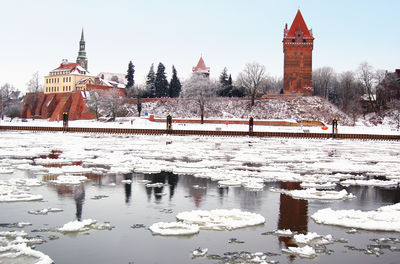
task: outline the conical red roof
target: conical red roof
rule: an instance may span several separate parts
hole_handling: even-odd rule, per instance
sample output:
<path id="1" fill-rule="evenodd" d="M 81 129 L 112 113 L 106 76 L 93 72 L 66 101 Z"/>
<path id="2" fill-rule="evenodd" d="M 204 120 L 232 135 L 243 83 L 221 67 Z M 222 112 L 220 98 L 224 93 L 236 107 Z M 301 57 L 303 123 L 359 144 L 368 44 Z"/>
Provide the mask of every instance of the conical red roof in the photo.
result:
<path id="1" fill-rule="evenodd" d="M 307 26 L 299 9 L 290 28 L 286 36 L 284 37 L 295 37 L 296 33 L 296 32 L 300 27 L 300 29 L 303 33 L 303 36 L 306 37 L 312 37 L 312 35 Z"/>
<path id="2" fill-rule="evenodd" d="M 207 70 L 207 68 L 202 57 L 201 56 L 196 67 L 195 68 L 196 71 L 200 69 L 201 70 Z"/>

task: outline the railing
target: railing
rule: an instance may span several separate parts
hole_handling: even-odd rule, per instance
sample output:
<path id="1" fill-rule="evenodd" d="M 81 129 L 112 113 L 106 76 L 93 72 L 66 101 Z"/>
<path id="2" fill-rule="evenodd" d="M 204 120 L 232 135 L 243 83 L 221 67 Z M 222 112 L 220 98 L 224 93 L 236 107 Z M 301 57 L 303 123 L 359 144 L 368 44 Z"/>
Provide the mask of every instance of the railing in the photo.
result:
<path id="1" fill-rule="evenodd" d="M 4 126 L 0 126 L 0 130 L 34 131 L 47 132 L 64 132 L 87 133 L 128 134 L 157 135 L 167 134 L 184 136 L 185 135 L 215 136 L 234 137 L 252 136 L 255 137 L 272 137 L 295 138 L 332 138 L 332 134 L 328 133 L 313 133 L 291 132 L 258 132 L 238 131 L 221 131 L 199 130 L 178 130 L 170 129 L 172 130 L 160 129 L 144 129 L 122 128 L 93 128 L 71 127 L 52 127 L 30 126 Z M 367 134 L 335 134 L 335 138 L 342 139 L 351 139 L 374 140 L 400 140 L 400 135 L 389 135 Z"/>

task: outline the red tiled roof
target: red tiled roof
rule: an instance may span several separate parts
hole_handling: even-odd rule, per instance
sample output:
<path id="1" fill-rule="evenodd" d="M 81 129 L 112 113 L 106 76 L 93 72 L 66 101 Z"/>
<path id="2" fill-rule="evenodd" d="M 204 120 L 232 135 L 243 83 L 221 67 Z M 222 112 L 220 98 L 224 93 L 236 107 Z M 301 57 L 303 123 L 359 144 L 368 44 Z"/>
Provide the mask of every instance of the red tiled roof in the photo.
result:
<path id="1" fill-rule="evenodd" d="M 207 70 L 210 68 L 206 67 L 206 66 L 202 57 L 200 57 L 199 61 L 196 67 L 195 66 L 193 71 L 197 72 L 199 70 Z"/>
<path id="2" fill-rule="evenodd" d="M 299 29 L 303 32 L 303 36 L 306 37 L 312 37 L 312 35 L 307 27 L 307 26 L 299 9 L 288 32 L 286 36 L 284 37 L 295 37 L 296 34 L 295 34 L 298 29 L 301 28 Z"/>
<path id="3" fill-rule="evenodd" d="M 71 71 L 77 67 L 78 65 L 78 63 L 67 63 L 65 64 L 61 63 L 59 67 L 55 69 L 54 70 L 54 71 L 65 70 L 71 70 Z"/>

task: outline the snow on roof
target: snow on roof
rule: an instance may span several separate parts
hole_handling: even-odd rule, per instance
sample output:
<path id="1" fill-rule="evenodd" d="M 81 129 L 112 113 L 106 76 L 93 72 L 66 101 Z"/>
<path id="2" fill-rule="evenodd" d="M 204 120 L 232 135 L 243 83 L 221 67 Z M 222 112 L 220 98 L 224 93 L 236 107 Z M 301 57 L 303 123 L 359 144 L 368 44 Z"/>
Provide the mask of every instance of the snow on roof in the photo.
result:
<path id="1" fill-rule="evenodd" d="M 101 72 L 96 76 L 104 80 L 118 82 L 119 84 L 123 84 L 124 85 L 123 89 L 125 87 L 126 83 L 125 74 L 121 73 L 103 72 Z"/>
<path id="2" fill-rule="evenodd" d="M 81 74 L 85 75 L 89 72 L 82 67 L 77 63 L 68 63 L 68 61 L 63 61 L 58 68 L 55 69 L 50 72 L 70 71 L 68 72 L 71 74 Z"/>

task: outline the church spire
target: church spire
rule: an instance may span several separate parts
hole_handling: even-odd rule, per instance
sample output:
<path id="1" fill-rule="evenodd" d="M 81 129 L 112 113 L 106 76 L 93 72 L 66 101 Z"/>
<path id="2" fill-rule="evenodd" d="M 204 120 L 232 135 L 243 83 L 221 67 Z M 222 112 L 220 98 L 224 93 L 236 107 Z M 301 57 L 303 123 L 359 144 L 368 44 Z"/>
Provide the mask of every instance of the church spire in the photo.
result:
<path id="1" fill-rule="evenodd" d="M 88 60 L 86 56 L 85 45 L 84 35 L 84 31 L 82 27 L 82 29 L 81 38 L 79 44 L 79 49 L 78 56 L 76 62 L 87 71 L 88 65 Z"/>
<path id="2" fill-rule="evenodd" d="M 83 41 L 84 43 L 84 31 L 82 27 L 81 40 L 80 39 L 81 43 Z"/>

